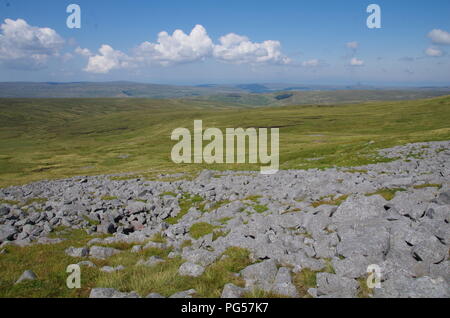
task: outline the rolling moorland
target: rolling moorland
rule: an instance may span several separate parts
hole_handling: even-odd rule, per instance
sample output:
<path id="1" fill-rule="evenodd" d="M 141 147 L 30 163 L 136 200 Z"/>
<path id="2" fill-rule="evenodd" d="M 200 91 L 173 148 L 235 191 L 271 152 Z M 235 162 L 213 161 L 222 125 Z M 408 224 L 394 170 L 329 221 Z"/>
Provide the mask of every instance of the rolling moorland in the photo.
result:
<path id="1" fill-rule="evenodd" d="M 193 120 L 202 118 L 204 127 L 216 127 L 222 129 L 229 127 L 280 127 L 280 169 L 325 168 L 335 166 L 353 166 L 386 160 L 375 155 L 375 150 L 406 143 L 450 139 L 450 97 L 411 101 L 381 102 L 328 106 L 242 107 L 227 103 L 203 102 L 179 99 L 161 100 L 137 99 L 0 99 L 0 186 L 28 183 L 34 181 L 74 176 L 119 173 L 144 173 L 148 175 L 171 172 L 197 172 L 205 168 L 224 170 L 237 170 L 258 169 L 258 165 L 176 165 L 170 161 L 170 152 L 175 142 L 170 140 L 171 131 L 179 126 L 193 129 Z"/>
<path id="2" fill-rule="evenodd" d="M 383 101 L 355 104 L 251 107 L 247 105 L 186 99 L 0 99 L 0 217 L 4 242 L 0 249 L 0 297 L 7 297 L 160 297 L 369 297 L 373 294 L 365 285 L 367 264 L 380 264 L 388 274 L 381 290 L 375 290 L 375 297 L 448 297 L 448 266 L 448 208 L 450 201 L 448 190 L 448 141 L 450 137 L 450 96 L 410 101 Z M 272 178 L 248 170 L 259 170 L 259 165 L 175 165 L 170 160 L 172 129 L 179 127 L 192 128 L 194 119 L 202 119 L 205 127 L 280 127 L 280 168 L 285 170 Z M 75 262 L 83 265 L 82 288 L 71 290 L 65 287 L 66 266 Z M 36 181 L 73 178 L 6 188 Z M 24 275 L 21 283 L 15 283 L 25 270 L 32 270 Z"/>
<path id="3" fill-rule="evenodd" d="M 295 105 L 328 105 L 346 103 L 357 103 L 374 101 L 412 100 L 442 96 L 450 94 L 450 87 L 381 87 L 362 85 L 307 85 L 270 83 L 260 84 L 246 84 L 226 85 L 208 84 L 193 86 L 160 85 L 129 82 L 84 82 L 64 83 L 2 82 L 0 86 L 0 97 L 9 98 L 143 98 L 162 99 L 185 98 L 202 101 L 231 103 L 243 106 L 272 106 Z"/>

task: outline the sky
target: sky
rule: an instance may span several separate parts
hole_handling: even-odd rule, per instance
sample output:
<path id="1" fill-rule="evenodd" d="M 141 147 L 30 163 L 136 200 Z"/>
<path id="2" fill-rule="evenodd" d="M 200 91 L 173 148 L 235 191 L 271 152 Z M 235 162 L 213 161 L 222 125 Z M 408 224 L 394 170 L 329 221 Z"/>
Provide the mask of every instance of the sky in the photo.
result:
<path id="1" fill-rule="evenodd" d="M 276 0 L 133 0 L 127 1 L 105 0 L 0 0 L 0 81 L 43 81 L 50 82 L 99 81 L 130 81 L 166 84 L 181 84 L 292 83 L 337 85 L 357 84 L 391 86 L 433 86 L 450 85 L 450 1 L 446 0 L 369 0 Z M 380 7 L 381 28 L 369 28 L 367 6 L 374 3 Z M 80 28 L 69 28 L 67 21 L 73 11 L 67 12 L 67 8 L 71 3 L 80 7 Z M 73 23 L 79 20 L 69 19 Z"/>

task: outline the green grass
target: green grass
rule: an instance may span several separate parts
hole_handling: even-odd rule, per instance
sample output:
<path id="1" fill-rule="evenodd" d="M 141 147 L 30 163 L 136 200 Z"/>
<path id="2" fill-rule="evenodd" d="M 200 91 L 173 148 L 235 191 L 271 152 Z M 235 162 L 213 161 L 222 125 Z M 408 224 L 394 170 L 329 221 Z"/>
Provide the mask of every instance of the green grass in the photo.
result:
<path id="1" fill-rule="evenodd" d="M 156 233 L 154 236 L 153 236 L 151 240 L 152 242 L 161 243 L 166 243 L 167 240 L 166 239 L 161 232 Z"/>
<path id="2" fill-rule="evenodd" d="M 243 286 L 244 282 L 232 274 L 238 272 L 247 266 L 251 264 L 248 251 L 237 247 L 230 247 L 224 254 L 228 257 L 222 258 L 206 268 L 204 273 L 199 277 L 195 278 L 189 277 L 183 277 L 178 275 L 178 268 L 183 262 L 180 257 L 171 259 L 167 258 L 168 251 L 160 250 L 159 252 L 155 251 L 144 256 L 147 257 L 151 254 L 159 256 L 165 259 L 165 262 L 151 267 L 141 266 L 134 266 L 130 263 L 128 267 L 122 271 L 110 274 L 100 274 L 96 282 L 98 286 L 109 287 L 128 292 L 135 291 L 144 296 L 152 292 L 160 293 L 165 296 L 169 296 L 177 292 L 194 288 L 197 292 L 196 297 L 220 297 L 223 287 L 227 283 L 233 283 L 239 286 Z M 124 264 L 128 259 L 129 254 L 124 253 L 113 256 L 110 262 L 112 264 Z M 141 256 L 135 253 L 133 263 Z"/>
<path id="3" fill-rule="evenodd" d="M 64 250 L 70 246 L 83 246 L 93 237 L 89 237 L 83 230 L 74 230 L 57 236 L 66 238 L 67 240 L 61 243 L 52 245 L 38 245 L 25 247 L 9 246 L 6 247 L 6 254 L 0 256 L 0 297 L 87 297 L 89 294 L 89 289 L 95 286 L 95 280 L 98 274 L 95 269 L 87 268 L 82 268 L 81 282 L 82 284 L 81 289 L 68 289 L 66 286 L 67 275 L 66 270 L 67 266 L 81 261 L 65 255 Z M 27 281 L 17 285 L 14 284 L 23 272 L 29 269 L 36 273 L 38 279 L 34 281 Z"/>
<path id="4" fill-rule="evenodd" d="M 252 206 L 254 210 L 258 213 L 263 213 L 267 211 L 268 211 L 268 207 L 265 205 L 264 205 L 257 204 Z"/>
<path id="5" fill-rule="evenodd" d="M 434 187 L 439 189 L 443 186 L 440 184 L 424 184 L 420 185 L 416 185 L 412 187 L 415 189 L 422 189 L 432 187 Z"/>
<path id="6" fill-rule="evenodd" d="M 357 280 L 357 281 L 359 285 L 358 290 L 358 295 L 357 293 L 358 298 L 368 298 L 372 296 L 373 294 L 373 290 L 368 287 L 367 282 L 367 277 L 362 277 Z"/>
<path id="7" fill-rule="evenodd" d="M 6 200 L 0 199 L 0 204 L 15 205 L 20 205 L 20 202 L 19 201 L 11 200 Z"/>
<path id="8" fill-rule="evenodd" d="M 309 288 L 315 288 L 317 283 L 316 278 L 317 272 L 310 270 L 305 268 L 301 271 L 297 273 L 293 276 L 293 282 L 296 287 L 298 292 L 299 292 L 300 297 L 306 298 L 310 298 L 311 297 L 307 292 Z"/>
<path id="9" fill-rule="evenodd" d="M 269 292 L 259 289 L 254 289 L 254 290 L 247 292 L 245 292 L 242 296 L 242 298 L 289 298 L 289 297 L 282 295 L 277 294 L 273 292 Z"/>
<path id="10" fill-rule="evenodd" d="M 46 198 L 29 198 L 31 199 L 27 199 L 25 203 L 26 205 L 30 205 L 34 203 L 43 204 L 47 202 L 49 200 Z"/>
<path id="11" fill-rule="evenodd" d="M 312 203 L 311 205 L 315 208 L 320 206 L 323 205 L 339 205 L 346 200 L 349 196 L 350 195 L 342 195 L 335 198 L 333 196 L 329 196 L 313 202 Z"/>
<path id="12" fill-rule="evenodd" d="M 397 192 L 407 191 L 405 190 L 407 189 L 399 188 L 394 188 L 388 189 L 390 188 L 383 188 L 385 189 L 381 189 L 373 193 L 367 194 L 367 196 L 376 195 L 381 195 L 384 199 L 388 201 L 392 200 L 395 196 Z"/>
<path id="13" fill-rule="evenodd" d="M 224 237 L 228 235 L 229 233 L 229 231 L 215 230 L 213 232 L 213 236 L 212 240 L 214 241 L 218 239 L 220 237 Z"/>
<path id="14" fill-rule="evenodd" d="M 200 196 L 196 195 L 192 196 L 192 195 L 188 193 L 184 193 L 182 197 L 179 201 L 180 211 L 175 217 L 170 217 L 164 221 L 170 224 L 177 224 L 180 219 L 185 215 L 187 214 L 190 208 L 195 207 L 199 209 L 200 210 L 202 210 L 204 206 L 203 198 Z"/>
<path id="15" fill-rule="evenodd" d="M 255 203 L 258 203 L 258 200 L 263 197 L 260 195 L 251 195 L 253 196 L 249 196 L 243 199 L 246 200 L 251 201 Z"/>
<path id="16" fill-rule="evenodd" d="M 116 196 L 104 196 L 100 198 L 105 201 L 110 201 L 118 199 L 118 197 Z"/>
<path id="17" fill-rule="evenodd" d="M 206 235 L 213 233 L 214 230 L 218 228 L 218 227 L 205 222 L 200 222 L 192 225 L 189 230 L 189 233 L 192 238 L 197 239 Z"/>
<path id="18" fill-rule="evenodd" d="M 233 219 L 232 217 L 225 217 L 218 220 L 218 222 L 222 223 L 220 224 L 225 224 L 229 221 Z"/>
<path id="19" fill-rule="evenodd" d="M 79 175 L 134 173 L 138 175 L 185 172 L 194 174 L 205 168 L 219 170 L 259 170 L 259 165 L 251 164 L 173 164 L 170 159 L 171 148 L 176 143 L 170 140 L 171 131 L 179 126 L 193 129 L 193 119 L 202 119 L 205 127 L 216 127 L 222 129 L 230 127 L 280 127 L 280 161 L 282 169 L 324 168 L 334 166 L 349 167 L 390 160 L 374 156 L 377 149 L 414 142 L 420 142 L 450 139 L 450 96 L 424 100 L 391 102 L 373 102 L 332 106 L 292 106 L 255 108 L 239 107 L 223 103 L 193 100 L 107 99 L 0 99 L 0 187 L 47 179 L 63 178 Z M 122 158 L 120 154 L 129 154 L 128 158 Z"/>
<path id="20" fill-rule="evenodd" d="M 121 253 L 115 255 L 106 260 L 90 260 L 97 264 L 97 268 L 81 267 L 81 289 L 67 289 L 66 284 L 67 275 L 66 270 L 68 265 L 76 263 L 84 259 L 69 257 L 63 251 L 70 246 L 80 247 L 85 246 L 92 237 L 81 230 L 58 229 L 51 237 L 62 237 L 67 240 L 59 244 L 47 245 L 36 245 L 27 247 L 9 246 L 5 247 L 6 251 L 0 258 L 0 298 L 9 297 L 44 297 L 57 297 L 61 298 L 70 297 L 88 297 L 91 289 L 95 287 L 115 288 L 124 292 L 137 291 L 142 297 L 151 292 L 156 292 L 168 297 L 176 292 L 193 288 L 197 290 L 196 297 L 219 297 L 225 283 L 232 283 L 243 287 L 244 281 L 233 274 L 238 272 L 252 263 L 247 250 L 237 247 L 229 247 L 219 260 L 207 267 L 203 275 L 196 278 L 178 276 L 178 268 L 184 261 L 179 257 L 171 259 L 167 257 L 171 249 L 148 248 L 137 253 L 131 252 L 132 243 L 118 243 L 103 245 L 121 250 Z M 164 263 L 150 267 L 135 265 L 139 260 L 146 259 L 151 256 L 157 256 L 165 259 Z M 38 278 L 34 281 L 26 281 L 17 285 L 13 284 L 27 268 L 34 271 Z M 98 269 L 103 266 L 117 266 L 124 265 L 124 270 L 114 273 L 104 273 Z"/>

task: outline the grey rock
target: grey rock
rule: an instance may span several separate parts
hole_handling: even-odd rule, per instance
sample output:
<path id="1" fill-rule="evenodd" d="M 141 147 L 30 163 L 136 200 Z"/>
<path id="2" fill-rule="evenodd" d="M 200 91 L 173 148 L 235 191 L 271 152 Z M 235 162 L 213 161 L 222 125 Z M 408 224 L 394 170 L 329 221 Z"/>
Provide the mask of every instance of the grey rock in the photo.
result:
<path id="1" fill-rule="evenodd" d="M 245 279 L 246 283 L 246 288 L 259 288 L 265 291 L 270 291 L 273 283 L 278 271 L 276 264 L 273 260 L 269 259 L 264 261 L 260 263 L 254 264 L 247 267 L 240 272 L 241 276 Z"/>
<path id="2" fill-rule="evenodd" d="M 17 281 L 16 280 L 15 284 L 18 284 L 26 280 L 36 280 L 37 278 L 36 274 L 32 271 L 31 270 L 28 270 L 24 271 Z"/>
<path id="3" fill-rule="evenodd" d="M 202 249 L 199 249 L 195 250 L 183 250 L 182 257 L 188 261 L 202 266 L 205 267 L 211 264 L 216 260 L 218 256 L 217 253 L 210 252 Z"/>
<path id="4" fill-rule="evenodd" d="M 229 283 L 225 285 L 222 291 L 221 298 L 241 298 L 246 291 L 246 289 L 244 288 L 242 288 L 230 283 Z"/>
<path id="5" fill-rule="evenodd" d="M 349 197 L 346 201 L 341 204 L 333 215 L 332 218 L 334 222 L 338 222 L 353 223 L 362 221 L 373 218 L 379 218 L 385 213 L 384 206 L 387 202 L 379 195 L 370 196 L 360 195 L 354 195 Z"/>
<path id="6" fill-rule="evenodd" d="M 145 298 L 165 298 L 165 297 L 157 293 L 152 293 L 148 294 Z"/>
<path id="7" fill-rule="evenodd" d="M 89 249 L 85 247 L 80 248 L 70 247 L 65 250 L 65 254 L 66 254 L 72 257 L 85 257 L 89 255 Z"/>
<path id="8" fill-rule="evenodd" d="M 126 208 L 131 214 L 135 214 L 139 213 L 144 212 L 146 211 L 146 207 L 145 203 L 136 201 L 132 201 L 134 202 L 129 203 Z"/>
<path id="9" fill-rule="evenodd" d="M 115 249 L 113 248 L 98 246 L 92 246 L 91 248 L 90 246 L 89 256 L 93 258 L 102 259 L 106 259 L 116 254 L 120 253 L 120 250 Z"/>
<path id="10" fill-rule="evenodd" d="M 335 258 L 332 260 L 332 264 L 335 271 L 337 275 L 349 278 L 358 278 L 364 276 L 367 272 L 368 266 L 374 263 L 370 258 L 359 255 L 354 255 L 350 257 L 342 260 Z"/>
<path id="11" fill-rule="evenodd" d="M 97 226 L 97 232 L 107 234 L 112 234 L 116 232 L 117 227 L 114 223 L 110 222 L 102 222 L 101 224 Z"/>
<path id="12" fill-rule="evenodd" d="M 374 289 L 374 296 L 381 298 L 446 298 L 450 297 L 449 286 L 447 282 L 442 278 L 438 278 L 434 279 L 426 276 L 415 279 L 416 278 L 409 277 L 401 273 L 397 273 L 394 277 L 381 283 L 381 289 Z"/>
<path id="13" fill-rule="evenodd" d="M 318 273 L 316 277 L 317 281 L 317 295 L 320 296 L 324 295 L 329 296 L 337 296 L 341 297 L 348 298 L 356 297 L 358 285 L 358 283 L 353 279 L 348 278 L 328 273 Z"/>
<path id="14" fill-rule="evenodd" d="M 194 289 L 190 289 L 190 290 L 178 292 L 170 296 L 169 298 L 191 298 L 196 294 L 196 290 Z"/>
<path id="15" fill-rule="evenodd" d="M 90 261 L 83 261 L 76 263 L 80 266 L 82 266 L 93 267 L 91 268 L 96 267 L 96 265 Z"/>
<path id="16" fill-rule="evenodd" d="M 131 252 L 136 253 L 137 253 L 141 252 L 143 248 L 142 249 L 142 245 L 134 245 L 131 250 Z"/>
<path id="17" fill-rule="evenodd" d="M 0 242 L 2 242 L 8 240 L 13 240 L 14 235 L 17 233 L 17 229 L 14 227 L 13 226 L 4 224 L 5 225 L 0 225 Z"/>
<path id="18" fill-rule="evenodd" d="M 115 267 L 108 266 L 104 266 L 99 270 L 101 271 L 109 273 L 120 271 L 124 269 L 125 269 L 125 267 L 121 265 L 119 265 Z"/>
<path id="19" fill-rule="evenodd" d="M 450 205 L 450 190 L 448 191 L 446 191 L 439 194 L 438 201 L 441 205 L 442 204 Z"/>
<path id="20" fill-rule="evenodd" d="M 289 269 L 285 267 L 280 267 L 277 274 L 271 291 L 277 294 L 289 297 L 298 297 L 298 293 L 296 288 L 294 284 L 292 283 L 292 279 L 291 274 Z"/>
<path id="21" fill-rule="evenodd" d="M 204 271 L 204 267 L 201 266 L 193 263 L 187 262 L 181 265 L 178 271 L 179 275 L 184 276 L 186 276 L 197 277 L 202 275 Z"/>
<path id="22" fill-rule="evenodd" d="M 56 238 L 40 237 L 37 241 L 38 244 L 58 244 L 64 241 L 65 239 L 60 238 Z"/>
<path id="23" fill-rule="evenodd" d="M 150 256 L 146 261 L 142 260 L 138 261 L 137 265 L 143 265 L 149 267 L 151 267 L 164 262 L 164 259 L 161 258 L 156 256 Z"/>
<path id="24" fill-rule="evenodd" d="M 139 298 L 138 294 L 134 292 L 126 293 L 120 292 L 112 288 L 93 288 L 90 293 L 89 299 L 90 298 Z"/>

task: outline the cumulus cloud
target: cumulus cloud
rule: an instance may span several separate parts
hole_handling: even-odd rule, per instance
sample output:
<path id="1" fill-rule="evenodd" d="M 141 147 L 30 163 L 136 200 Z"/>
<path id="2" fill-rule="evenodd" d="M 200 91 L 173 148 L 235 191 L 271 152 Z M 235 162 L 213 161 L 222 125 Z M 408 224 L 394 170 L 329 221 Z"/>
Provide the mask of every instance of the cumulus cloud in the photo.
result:
<path id="1" fill-rule="evenodd" d="M 354 57 L 354 59 L 353 57 L 350 61 L 350 66 L 363 66 L 365 64 L 363 60 L 359 59 Z"/>
<path id="2" fill-rule="evenodd" d="M 156 62 L 162 65 L 168 65 L 176 63 L 180 63 L 191 62 L 203 59 L 209 56 L 212 52 L 213 44 L 204 27 L 200 25 L 196 25 L 189 34 L 185 34 L 182 30 L 175 30 L 171 36 L 165 31 L 159 33 L 158 36 L 157 43 L 145 42 L 140 45 L 135 51 L 137 61 Z"/>
<path id="3" fill-rule="evenodd" d="M 94 55 L 92 53 L 89 49 L 85 48 L 78 47 L 75 49 L 75 53 L 82 56 L 86 57 L 90 57 Z"/>
<path id="4" fill-rule="evenodd" d="M 279 41 L 270 40 L 259 43 L 251 42 L 247 37 L 231 33 L 230 33 L 218 39 L 220 44 L 214 46 L 213 54 L 216 59 L 223 61 L 238 64 L 247 63 L 254 64 L 261 63 L 284 64 L 288 64 L 292 61 L 281 53 L 281 45 Z"/>
<path id="5" fill-rule="evenodd" d="M 437 44 L 441 44 L 450 45 L 450 33 L 440 29 L 434 29 L 428 33 L 428 37 L 432 40 L 433 43 Z"/>
<path id="6" fill-rule="evenodd" d="M 355 41 L 351 42 L 346 43 L 347 48 L 349 48 L 355 50 L 359 47 L 359 43 Z"/>
<path id="7" fill-rule="evenodd" d="M 444 53 L 443 52 L 441 49 L 434 47 L 430 47 L 426 49 L 425 52 L 426 55 L 432 57 L 439 57 L 443 56 Z"/>
<path id="8" fill-rule="evenodd" d="M 89 58 L 88 65 L 84 70 L 93 73 L 107 73 L 112 70 L 138 66 L 153 65 L 169 66 L 175 64 L 193 62 L 213 58 L 223 62 L 238 64 L 246 63 L 251 64 L 287 64 L 292 61 L 281 53 L 281 42 L 269 40 L 259 43 L 251 42 L 247 37 L 231 33 L 221 37 L 218 44 L 214 44 L 212 40 L 208 35 L 206 29 L 201 25 L 196 25 L 188 35 L 181 30 L 175 30 L 171 35 L 165 31 L 159 33 L 156 43 L 146 41 L 142 43 L 132 51 L 130 56 L 107 45 L 103 45 L 99 51 L 100 54 L 94 55 L 87 49 L 78 48 L 74 51 L 78 54 Z"/>
<path id="9" fill-rule="evenodd" d="M 102 45 L 100 49 L 98 55 L 94 55 L 89 57 L 88 64 L 85 69 L 86 72 L 101 74 L 106 74 L 112 70 L 119 69 L 128 68 L 133 66 L 133 62 L 131 58 L 122 52 L 114 49 L 108 45 Z"/>
<path id="10" fill-rule="evenodd" d="M 45 67 L 47 61 L 51 57 L 59 56 L 59 52 L 65 41 L 55 30 L 48 28 L 41 28 L 29 25 L 25 20 L 21 19 L 14 20 L 10 19 L 6 19 L 0 26 L 0 62 L 9 67 L 15 68 L 36 69 Z"/>

